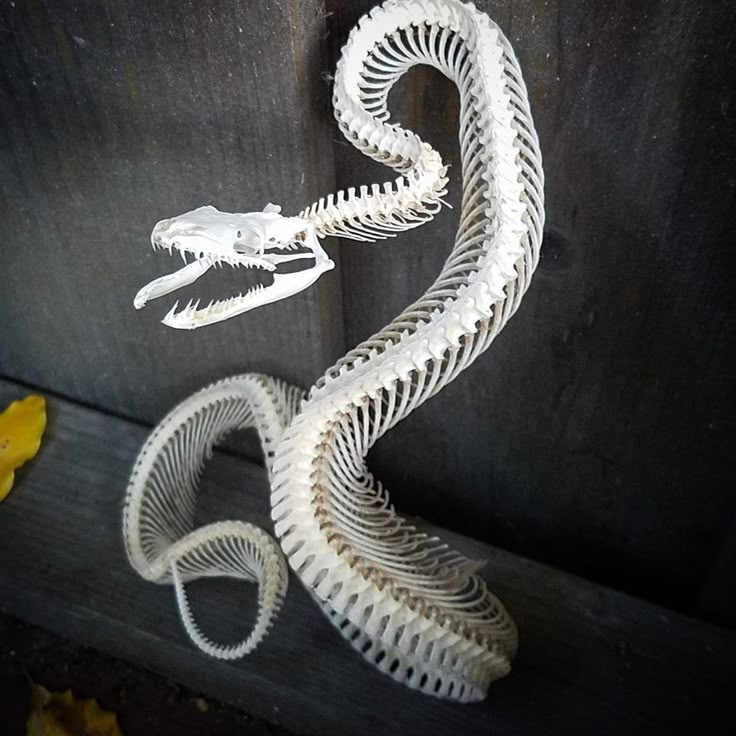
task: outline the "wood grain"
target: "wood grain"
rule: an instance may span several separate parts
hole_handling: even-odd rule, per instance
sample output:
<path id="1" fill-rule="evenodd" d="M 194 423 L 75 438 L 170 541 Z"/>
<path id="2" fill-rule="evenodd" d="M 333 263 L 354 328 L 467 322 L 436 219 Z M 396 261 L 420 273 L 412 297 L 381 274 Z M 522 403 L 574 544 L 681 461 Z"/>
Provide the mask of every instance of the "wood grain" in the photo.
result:
<path id="1" fill-rule="evenodd" d="M 727 0 L 598 3 L 551 0 L 478 1 L 510 37 L 524 70 L 545 158 L 548 221 L 542 263 L 520 312 L 490 351 L 460 379 L 391 432 L 370 455 L 371 468 L 386 482 L 398 507 L 478 538 L 715 621 L 736 625 L 733 591 L 736 503 L 733 461 L 735 378 L 728 349 L 735 337 L 730 224 L 735 203 L 732 99 L 734 11 Z M 0 277 L 0 374 L 122 416 L 153 423 L 180 399 L 217 377 L 247 370 L 264 371 L 307 386 L 343 352 L 387 322 L 430 284 L 450 249 L 458 210 L 446 211 L 431 225 L 385 244 L 329 244 L 339 267 L 299 296 L 192 334 L 173 331 L 158 324 L 172 302 L 167 298 L 135 313 L 131 298 L 142 284 L 174 267 L 168 257 L 148 250 L 149 229 L 157 219 L 211 201 L 223 209 L 256 210 L 272 199 L 292 213 L 325 192 L 384 179 L 387 172 L 347 145 L 331 120 L 328 80 L 350 28 L 375 0 L 276 0 L 266 3 L 215 0 L 163 3 L 31 0 L 0 5 Z M 391 96 L 396 117 L 437 146 L 451 167 L 452 203 L 458 195 L 457 93 L 438 73 L 417 68 Z M 185 293 L 207 297 L 240 292 L 244 276 L 219 269 Z M 242 443 L 244 455 L 256 456 L 253 442 Z"/>
<path id="2" fill-rule="evenodd" d="M 3 123 L 0 139 L 0 261 L 3 344 L 0 353 L 0 373 L 129 417 L 153 422 L 177 401 L 212 379 L 247 369 L 264 371 L 307 386 L 344 350 L 339 279 L 334 273 L 295 298 L 193 333 L 165 328 L 159 322 L 177 299 L 228 297 L 248 288 L 257 272 L 224 268 L 209 273 L 194 286 L 135 311 L 131 301 L 142 284 L 182 266 L 178 259 L 150 251 L 150 232 L 155 221 L 210 202 L 228 211 L 258 211 L 271 200 L 292 214 L 334 186 L 327 89 L 322 79 L 324 18 L 318 2 L 243 3 L 238 1 L 157 3 L 88 0 L 80 3 L 3 3 L 0 9 L 0 113 Z"/>
<path id="3" fill-rule="evenodd" d="M 525 76 L 544 158 L 547 220 L 541 263 L 520 310 L 493 346 L 473 367 L 384 438 L 369 457 L 369 466 L 388 487 L 397 506 L 479 538 L 692 613 L 715 561 L 723 558 L 728 533 L 736 518 L 736 472 L 732 458 L 736 388 L 730 346 L 736 340 L 733 286 L 734 147 L 725 144 L 736 133 L 731 103 L 736 64 L 726 48 L 736 29 L 733 3 L 692 4 L 684 1 L 599 3 L 516 0 L 501 4 L 484 0 L 475 4 L 496 20 L 512 42 Z M 446 210 L 430 225 L 376 246 L 344 244 L 341 251 L 346 337 L 349 347 L 368 337 L 419 296 L 434 279 L 453 244 L 461 176 L 457 142 L 458 97 L 453 86 L 432 69 L 417 68 L 401 81 L 389 99 L 393 118 L 436 146 L 450 166 L 452 211 Z M 386 175 L 378 164 L 368 164 L 346 144 L 335 144 L 338 187 L 356 186 Z M 710 586 L 708 613 L 716 619 L 736 626 L 736 609 L 728 592 L 736 572 L 731 554 L 727 568 Z M 330 3 L 333 57 L 357 20 L 373 2 Z"/>
<path id="4" fill-rule="evenodd" d="M 335 632 L 295 580 L 275 628 L 254 654 L 239 663 L 225 663 L 207 658 L 191 648 L 177 619 L 172 589 L 142 582 L 126 563 L 121 541 L 121 503 L 129 469 L 147 431 L 144 427 L 62 400 L 49 400 L 49 426 L 38 458 L 19 472 L 15 489 L 0 507 L 0 609 L 163 674 L 198 691 L 284 725 L 299 734 L 509 734 L 634 734 L 728 733 L 736 726 L 731 690 L 736 674 L 736 635 L 612 591 L 433 526 L 426 527 L 466 553 L 488 559 L 485 575 L 520 624 L 521 649 L 510 676 L 494 685 L 486 702 L 465 707 L 419 695 L 394 683 L 363 662 Z M 248 461 L 218 452 L 206 471 L 200 519 L 242 518 L 270 528 L 265 472 Z M 239 639 L 253 610 L 254 591 L 243 585 L 209 580 L 191 586 L 192 603 L 206 631 L 222 641 Z M 24 388 L 0 380 L 0 405 L 24 394 Z"/>

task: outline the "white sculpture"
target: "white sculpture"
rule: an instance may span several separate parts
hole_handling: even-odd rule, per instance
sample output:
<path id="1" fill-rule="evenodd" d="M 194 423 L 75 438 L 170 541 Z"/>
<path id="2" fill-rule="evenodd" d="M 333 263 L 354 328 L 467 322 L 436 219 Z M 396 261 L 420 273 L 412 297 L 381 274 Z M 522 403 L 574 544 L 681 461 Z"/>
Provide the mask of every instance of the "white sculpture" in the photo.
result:
<path id="1" fill-rule="evenodd" d="M 287 285 L 199 310 L 194 305 L 165 317 L 167 325 L 189 328 L 218 321 L 305 288 L 332 266 L 316 238 L 332 234 L 361 241 L 384 238 L 426 222 L 441 208 L 447 173 L 438 153 L 414 134 L 388 122 L 387 93 L 395 81 L 415 64 L 431 64 L 457 83 L 461 101 L 460 134 L 463 182 L 462 210 L 454 247 L 434 285 L 388 326 L 349 352 L 317 382 L 303 401 L 301 392 L 264 376 L 240 376 L 214 384 L 177 407 L 152 434 L 139 456 L 127 493 L 124 533 L 130 561 L 147 579 L 175 583 L 185 626 L 197 643 L 216 656 L 237 656 L 256 644 L 284 593 L 287 579 L 263 532 L 235 522 L 192 530 L 196 488 L 202 463 L 222 434 L 233 427 L 256 426 L 262 439 L 271 486 L 272 517 L 281 546 L 293 569 L 341 633 L 376 667 L 404 684 L 430 694 L 465 701 L 483 699 L 490 682 L 507 673 L 518 642 L 515 625 L 477 572 L 481 565 L 422 533 L 393 510 L 387 492 L 363 464 L 370 447 L 387 431 L 471 364 L 488 346 L 520 304 L 538 260 L 544 215 L 541 158 L 521 73 L 510 44 L 487 15 L 455 0 L 390 0 L 362 19 L 350 35 L 335 74 L 334 109 L 341 130 L 357 148 L 401 174 L 392 182 L 326 197 L 293 218 L 282 218 L 270 206 L 265 212 L 233 216 L 207 207 L 156 225 L 152 239 L 165 247 L 193 253 L 197 260 L 175 275 L 154 282 L 139 293 L 136 306 L 190 282 L 217 260 L 278 269 L 280 250 L 296 245 L 316 262 Z M 203 637 L 192 621 L 183 591 L 183 581 L 208 574 L 259 580 L 261 612 L 256 632 L 240 647 L 222 648 Z"/>

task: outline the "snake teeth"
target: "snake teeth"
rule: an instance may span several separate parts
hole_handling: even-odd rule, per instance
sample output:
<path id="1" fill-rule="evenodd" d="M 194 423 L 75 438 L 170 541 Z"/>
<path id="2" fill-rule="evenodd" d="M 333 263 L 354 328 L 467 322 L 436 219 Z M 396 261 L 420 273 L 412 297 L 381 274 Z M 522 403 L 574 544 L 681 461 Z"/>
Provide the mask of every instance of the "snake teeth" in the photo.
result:
<path id="1" fill-rule="evenodd" d="M 286 559 L 330 621 L 364 658 L 395 680 L 427 694 L 465 702 L 483 699 L 491 682 L 508 673 L 518 644 L 516 625 L 479 573 L 482 563 L 426 535 L 394 510 L 388 492 L 364 464 L 369 450 L 387 431 L 455 378 L 487 348 L 518 307 L 538 262 L 544 219 L 541 155 L 519 66 L 509 42 L 488 16 L 457 0 L 391 0 L 364 17 L 350 35 L 337 68 L 334 87 L 335 112 L 341 131 L 358 150 L 393 169 L 399 177 L 381 186 L 350 188 L 319 200 L 299 213 L 320 236 L 333 235 L 366 242 L 390 237 L 430 221 L 444 204 L 448 171 L 437 152 L 413 133 L 388 122 L 387 98 L 392 85 L 414 64 L 431 64 L 457 83 L 461 99 L 460 144 L 463 177 L 462 210 L 454 247 L 436 281 L 424 295 L 378 333 L 351 350 L 321 377 L 305 398 L 300 391 L 261 375 L 236 376 L 204 389 L 171 412 L 153 432 L 136 462 L 125 499 L 124 530 L 129 561 L 144 578 L 174 584 L 184 627 L 196 645 L 216 657 L 240 656 L 255 647 L 271 623 L 286 589 Z M 248 425 L 259 429 L 271 485 L 272 518 L 283 556 L 267 534 L 237 521 L 198 529 L 192 529 L 199 469 L 225 431 Z M 224 570 L 248 575 L 265 590 L 255 630 L 238 646 L 228 649 L 206 638 L 194 621 L 183 589 L 187 579 Z M 184 311 L 188 319 L 233 308 L 233 299 L 199 309 L 190 303 Z M 189 554 L 207 562 L 194 568 Z"/>

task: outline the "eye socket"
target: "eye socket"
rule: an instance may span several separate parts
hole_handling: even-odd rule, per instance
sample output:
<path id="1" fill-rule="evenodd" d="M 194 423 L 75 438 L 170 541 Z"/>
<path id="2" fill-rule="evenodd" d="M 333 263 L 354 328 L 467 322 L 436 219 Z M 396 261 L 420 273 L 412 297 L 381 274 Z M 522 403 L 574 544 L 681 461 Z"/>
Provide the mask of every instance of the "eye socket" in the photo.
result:
<path id="1" fill-rule="evenodd" d="M 243 245 L 247 247 L 254 245 L 253 240 L 254 236 L 261 245 L 265 242 L 265 234 L 258 226 L 247 223 L 243 223 L 240 228 L 236 230 L 236 240 L 243 240 Z"/>

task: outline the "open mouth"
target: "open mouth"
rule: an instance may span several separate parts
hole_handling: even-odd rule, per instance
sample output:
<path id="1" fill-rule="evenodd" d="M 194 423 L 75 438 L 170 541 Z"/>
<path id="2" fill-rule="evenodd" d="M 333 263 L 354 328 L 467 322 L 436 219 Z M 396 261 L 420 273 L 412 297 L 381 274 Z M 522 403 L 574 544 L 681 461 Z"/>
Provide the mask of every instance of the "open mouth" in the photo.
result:
<path id="1" fill-rule="evenodd" d="M 140 310 L 149 300 L 158 298 L 191 284 L 212 269 L 231 268 L 235 270 L 245 269 L 258 272 L 257 281 L 236 295 L 222 299 L 212 299 L 204 306 L 200 306 L 203 298 L 192 299 L 180 310 L 178 300 L 161 321 L 168 326 L 180 329 L 192 329 L 224 320 L 266 304 L 286 298 L 308 287 L 324 272 L 335 266 L 312 235 L 313 243 L 309 242 L 307 233 L 297 232 L 289 242 L 273 243 L 260 236 L 256 241 L 243 238 L 226 251 L 217 242 L 207 243 L 203 237 L 161 237 L 155 228 L 151 240 L 153 250 L 165 250 L 171 255 L 178 253 L 185 265 L 176 271 L 156 279 L 140 289 L 134 300 L 134 306 Z"/>

